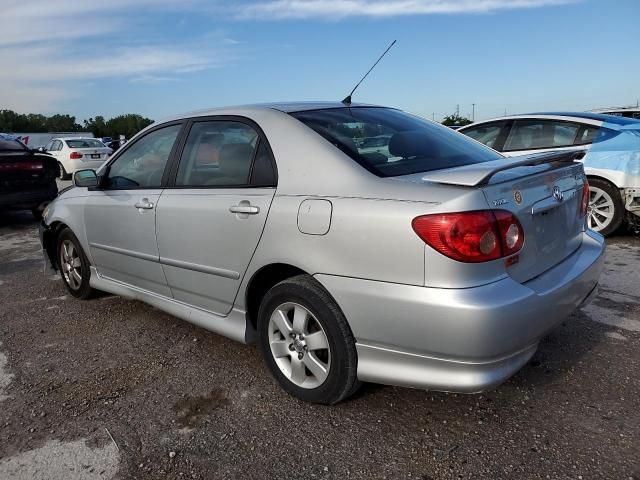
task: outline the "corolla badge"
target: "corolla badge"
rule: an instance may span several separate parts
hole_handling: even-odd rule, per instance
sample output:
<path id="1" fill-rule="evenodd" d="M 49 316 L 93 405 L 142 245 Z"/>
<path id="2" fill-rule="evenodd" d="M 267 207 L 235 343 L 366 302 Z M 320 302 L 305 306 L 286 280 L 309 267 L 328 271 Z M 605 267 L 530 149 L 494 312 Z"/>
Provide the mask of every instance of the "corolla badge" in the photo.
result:
<path id="1" fill-rule="evenodd" d="M 552 195 L 555 200 L 559 202 L 561 202 L 562 201 L 564 197 L 563 193 L 558 186 L 554 186 L 552 191 Z"/>

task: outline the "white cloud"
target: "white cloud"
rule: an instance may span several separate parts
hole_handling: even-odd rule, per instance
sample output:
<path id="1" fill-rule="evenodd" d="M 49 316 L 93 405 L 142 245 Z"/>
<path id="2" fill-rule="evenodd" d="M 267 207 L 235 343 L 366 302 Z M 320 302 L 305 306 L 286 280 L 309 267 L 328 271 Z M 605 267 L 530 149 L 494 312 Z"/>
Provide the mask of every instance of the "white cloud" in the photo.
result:
<path id="1" fill-rule="evenodd" d="M 339 19 L 347 17 L 382 17 L 435 14 L 488 13 L 497 11 L 558 5 L 572 3 L 580 0 L 270 0 L 261 2 L 253 1 L 237 7 L 238 18 L 272 20 L 279 19 L 296 18 L 300 19 L 317 17 L 331 19 Z"/>
<path id="2" fill-rule="evenodd" d="M 11 0 L 2 9 L 2 27 L 0 31 L 0 101 L 0 108 L 9 108 L 24 112 L 47 112 L 55 109 L 70 110 L 68 100 L 79 96 L 89 80 L 105 78 L 123 78 L 133 82 L 158 83 L 199 71 L 221 66 L 232 59 L 231 54 L 235 41 L 215 31 L 200 39 L 188 38 L 164 40 L 165 36 L 153 28 L 154 16 L 169 13 L 182 13 L 211 7 L 202 0 Z"/>

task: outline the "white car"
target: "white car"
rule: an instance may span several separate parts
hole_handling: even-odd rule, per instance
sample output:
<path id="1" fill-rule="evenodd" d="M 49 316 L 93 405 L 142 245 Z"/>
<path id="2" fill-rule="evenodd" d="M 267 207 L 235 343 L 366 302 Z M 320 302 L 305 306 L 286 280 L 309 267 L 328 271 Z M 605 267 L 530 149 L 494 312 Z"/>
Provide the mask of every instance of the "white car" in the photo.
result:
<path id="1" fill-rule="evenodd" d="M 590 184 L 589 227 L 604 235 L 613 234 L 624 222 L 634 225 L 640 224 L 640 120 L 618 116 L 589 113 L 543 113 L 510 116 L 487 120 L 462 127 L 458 131 L 508 156 L 525 155 L 540 152 L 562 150 L 581 150 L 585 152 L 582 161 Z"/>
<path id="2" fill-rule="evenodd" d="M 56 158 L 59 170 L 59 177 L 64 180 L 69 179 L 76 170 L 87 169 L 87 168 L 96 170 L 108 159 L 112 152 L 111 148 L 107 147 L 99 140 L 94 138 L 72 137 L 60 137 L 51 139 L 49 143 L 44 147 L 44 151 Z"/>

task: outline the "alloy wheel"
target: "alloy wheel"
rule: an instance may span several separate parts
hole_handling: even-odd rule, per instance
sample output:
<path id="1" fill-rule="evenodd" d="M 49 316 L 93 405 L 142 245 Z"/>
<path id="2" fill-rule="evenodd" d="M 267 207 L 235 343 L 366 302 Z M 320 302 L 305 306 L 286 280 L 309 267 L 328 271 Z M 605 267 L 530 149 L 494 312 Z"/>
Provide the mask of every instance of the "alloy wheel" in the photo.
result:
<path id="1" fill-rule="evenodd" d="M 615 210 L 614 202 L 610 195 L 604 190 L 590 185 L 588 212 L 588 227 L 596 231 L 602 231 L 613 221 Z"/>
<path id="2" fill-rule="evenodd" d="M 294 384 L 300 387 L 309 389 L 316 388 L 323 384 L 328 376 L 331 364 L 331 353 L 327 336 L 322 326 L 313 314 L 306 308 L 300 304 L 290 302 L 279 305 L 273 312 L 270 318 L 268 328 L 268 336 L 271 353 L 283 375 Z"/>
<path id="3" fill-rule="evenodd" d="M 64 240 L 61 245 L 60 252 L 60 267 L 65 280 L 71 289 L 77 290 L 81 287 L 82 281 L 82 262 L 78 250 L 71 240 Z"/>

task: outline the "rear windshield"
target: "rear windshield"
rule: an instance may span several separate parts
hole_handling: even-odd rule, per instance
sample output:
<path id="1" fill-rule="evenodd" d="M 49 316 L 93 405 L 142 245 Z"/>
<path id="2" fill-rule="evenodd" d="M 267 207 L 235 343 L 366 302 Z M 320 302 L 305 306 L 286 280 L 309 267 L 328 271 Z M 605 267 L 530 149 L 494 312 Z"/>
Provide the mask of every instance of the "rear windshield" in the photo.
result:
<path id="1" fill-rule="evenodd" d="M 69 148 L 103 148 L 106 146 L 98 140 L 92 139 L 74 139 L 72 140 L 65 140 Z"/>
<path id="2" fill-rule="evenodd" d="M 17 140 L 6 137 L 0 137 L 0 151 L 12 151 L 16 150 L 21 151 L 27 149 L 22 143 Z"/>
<path id="3" fill-rule="evenodd" d="M 380 177 L 399 176 L 478 163 L 503 158 L 500 154 L 446 127 L 394 109 L 375 107 L 340 108 L 297 112 L 291 114 L 371 172 Z"/>

